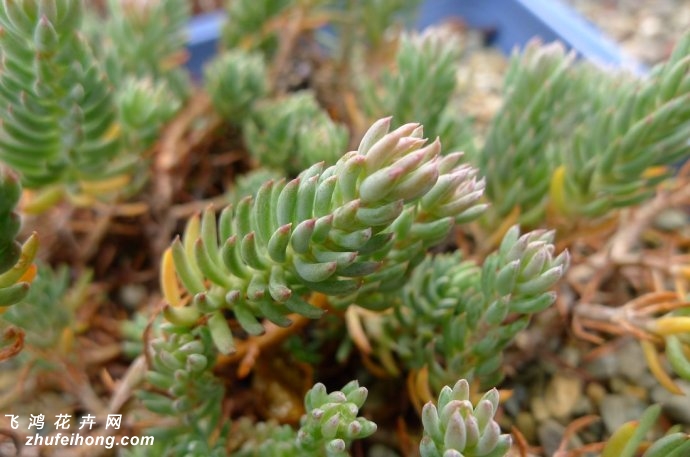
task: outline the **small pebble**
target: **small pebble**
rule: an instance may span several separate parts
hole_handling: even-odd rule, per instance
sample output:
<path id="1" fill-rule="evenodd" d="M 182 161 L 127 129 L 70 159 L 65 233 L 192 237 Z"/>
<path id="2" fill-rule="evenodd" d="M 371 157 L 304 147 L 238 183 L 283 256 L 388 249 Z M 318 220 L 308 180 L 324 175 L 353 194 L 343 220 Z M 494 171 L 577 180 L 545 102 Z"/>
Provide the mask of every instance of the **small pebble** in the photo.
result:
<path id="1" fill-rule="evenodd" d="M 598 383 L 589 383 L 586 388 L 586 393 L 587 397 L 591 400 L 594 405 L 599 406 L 604 397 L 607 395 L 607 391 L 605 387 Z"/>
<path id="2" fill-rule="evenodd" d="M 550 418 L 550 413 L 543 398 L 537 396 L 532 398 L 531 403 L 531 410 L 534 417 L 537 421 L 541 422 L 546 420 Z"/>
<path id="3" fill-rule="evenodd" d="M 685 392 L 685 396 L 675 395 L 659 385 L 654 387 L 651 394 L 653 402 L 661 404 L 664 411 L 673 421 L 685 424 L 690 424 L 690 382 L 683 380 L 675 380 L 676 384 Z"/>
<path id="4" fill-rule="evenodd" d="M 636 398 L 628 395 L 608 394 L 602 400 L 600 410 L 600 414 L 608 432 L 612 433 L 625 423 L 631 420 L 639 419 L 646 408 L 647 404 Z"/>
<path id="5" fill-rule="evenodd" d="M 123 305 L 124 305 L 129 309 L 136 309 L 148 298 L 148 292 L 146 287 L 140 284 L 130 284 L 124 286 L 119 289 L 119 297 Z"/>
<path id="6" fill-rule="evenodd" d="M 686 211 L 682 211 L 674 208 L 670 208 L 663 211 L 654 219 L 653 223 L 654 227 L 669 232 L 681 229 L 688 225 L 688 215 Z"/>
<path id="7" fill-rule="evenodd" d="M 557 421 L 553 419 L 548 419 L 539 425 L 537 432 L 541 446 L 543 446 L 544 451 L 544 455 L 554 455 L 561 442 L 565 431 L 565 427 Z"/>
<path id="8" fill-rule="evenodd" d="M 638 383 L 641 377 L 648 373 L 648 368 L 645 362 L 643 364 L 644 356 L 640 344 L 636 341 L 630 340 L 615 352 L 618 363 L 618 371 L 623 377 L 632 382 Z"/>
<path id="9" fill-rule="evenodd" d="M 535 419 L 533 415 L 527 412 L 520 412 L 516 419 L 516 426 L 523 435 L 528 442 L 536 442 L 537 438 L 536 428 L 536 424 Z"/>
<path id="10" fill-rule="evenodd" d="M 567 419 L 571 414 L 576 404 L 581 397 L 582 389 L 582 381 L 577 377 L 558 373 L 552 378 L 547 387 L 544 397 L 544 401 L 551 416 L 557 419 Z"/>
<path id="11" fill-rule="evenodd" d="M 642 2 L 638 0 L 566 0 L 570 5 L 588 19 L 606 35 L 618 43 L 625 53 L 647 65 L 651 66 L 667 59 L 672 48 L 675 43 L 683 33 L 690 29 L 690 1 L 684 0 L 657 0 L 646 2 Z"/>

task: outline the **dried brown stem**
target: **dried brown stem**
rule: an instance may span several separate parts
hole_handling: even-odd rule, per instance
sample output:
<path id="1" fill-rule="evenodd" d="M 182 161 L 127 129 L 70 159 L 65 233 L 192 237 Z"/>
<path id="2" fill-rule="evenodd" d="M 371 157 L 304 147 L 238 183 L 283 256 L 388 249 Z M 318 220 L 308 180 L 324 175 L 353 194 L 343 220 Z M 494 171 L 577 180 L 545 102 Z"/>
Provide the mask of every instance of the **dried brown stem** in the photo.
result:
<path id="1" fill-rule="evenodd" d="M 579 430 L 588 426 L 594 422 L 599 420 L 599 416 L 593 415 L 588 415 L 579 418 L 571 422 L 566 428 L 558 448 L 553 455 L 553 457 L 567 457 L 571 454 L 567 450 L 568 445 L 572 438 Z"/>

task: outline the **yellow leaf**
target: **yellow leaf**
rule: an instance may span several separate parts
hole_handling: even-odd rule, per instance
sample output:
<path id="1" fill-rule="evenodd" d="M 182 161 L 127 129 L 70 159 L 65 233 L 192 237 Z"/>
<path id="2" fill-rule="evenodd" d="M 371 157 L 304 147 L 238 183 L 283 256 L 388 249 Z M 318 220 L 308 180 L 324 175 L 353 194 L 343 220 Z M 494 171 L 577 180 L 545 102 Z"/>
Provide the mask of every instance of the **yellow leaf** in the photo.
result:
<path id="1" fill-rule="evenodd" d="M 35 277 L 37 272 L 37 268 L 36 264 L 31 264 L 28 269 L 24 272 L 17 282 L 23 282 L 32 283 Z"/>
<path id="2" fill-rule="evenodd" d="M 665 175 L 668 173 L 669 169 L 665 166 L 653 166 L 648 168 L 643 172 L 642 177 L 646 179 L 649 179 Z"/>
<path id="3" fill-rule="evenodd" d="M 554 171 L 551 178 L 549 190 L 550 202 L 551 208 L 557 213 L 564 215 L 568 213 L 567 197 L 565 193 L 565 183 L 566 169 L 564 165 L 559 165 Z"/>
<path id="4" fill-rule="evenodd" d="M 169 248 L 163 253 L 160 277 L 160 285 L 165 300 L 173 307 L 180 307 L 183 303 L 181 296 L 176 274 L 171 248 Z"/>
<path id="5" fill-rule="evenodd" d="M 670 317 L 665 317 L 657 319 L 649 324 L 650 330 L 657 334 L 666 336 L 667 335 L 690 332 L 690 316 L 674 316 Z"/>
<path id="6" fill-rule="evenodd" d="M 683 395 L 684 393 L 663 368 L 660 361 L 658 353 L 655 346 L 652 342 L 643 339 L 640 343 L 642 347 L 645 358 L 651 372 L 661 385 L 670 392 L 677 395 Z"/>
<path id="7" fill-rule="evenodd" d="M 114 122 L 103 135 L 103 140 L 104 140 L 108 141 L 117 139 L 119 136 L 121 131 L 121 127 L 119 123 L 115 122 Z"/>
<path id="8" fill-rule="evenodd" d="M 30 214 L 40 214 L 51 208 L 60 202 L 64 197 L 64 188 L 61 186 L 50 186 L 38 191 L 25 190 L 23 191 L 20 209 L 23 213 Z"/>
<path id="9" fill-rule="evenodd" d="M 0 287 L 8 287 L 18 282 L 33 265 L 33 261 L 38 249 L 38 235 L 34 232 L 22 245 L 20 257 L 16 264 L 10 269 L 0 275 Z"/>
<path id="10" fill-rule="evenodd" d="M 619 457 L 626 444 L 630 441 L 639 426 L 639 421 L 631 421 L 624 424 L 616 430 L 608 441 L 602 452 L 601 457 Z"/>
<path id="11" fill-rule="evenodd" d="M 87 195 L 94 196 L 110 193 L 120 190 L 130 182 L 131 178 L 128 174 L 122 174 L 113 177 L 96 181 L 80 181 L 81 190 Z"/>
<path id="12" fill-rule="evenodd" d="M 184 232 L 182 241 L 184 246 L 185 253 L 187 257 L 196 268 L 198 268 L 195 260 L 196 258 L 194 251 L 194 245 L 200 235 L 200 218 L 198 212 L 188 219 Z"/>

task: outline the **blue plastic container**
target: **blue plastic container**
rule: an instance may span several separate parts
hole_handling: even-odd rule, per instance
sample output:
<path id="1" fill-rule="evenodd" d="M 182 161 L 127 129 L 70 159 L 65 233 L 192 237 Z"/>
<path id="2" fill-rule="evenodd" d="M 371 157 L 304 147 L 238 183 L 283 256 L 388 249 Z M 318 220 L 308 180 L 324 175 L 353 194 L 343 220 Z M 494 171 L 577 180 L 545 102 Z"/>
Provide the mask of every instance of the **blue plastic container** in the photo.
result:
<path id="1" fill-rule="evenodd" d="M 557 0 L 427 0 L 422 3 L 418 17 L 417 26 L 421 28 L 452 18 L 460 18 L 471 26 L 489 29 L 495 31 L 493 44 L 508 55 L 513 49 L 522 47 L 534 37 L 538 37 L 544 42 L 559 40 L 582 57 L 601 65 L 627 68 L 638 73 L 645 73 L 645 68 L 634 60 L 625 56 L 618 46 L 571 8 Z M 190 22 L 190 37 L 189 44 L 190 58 L 188 66 L 194 75 L 198 76 L 204 63 L 214 54 L 225 14 L 220 12 L 197 16 Z"/>

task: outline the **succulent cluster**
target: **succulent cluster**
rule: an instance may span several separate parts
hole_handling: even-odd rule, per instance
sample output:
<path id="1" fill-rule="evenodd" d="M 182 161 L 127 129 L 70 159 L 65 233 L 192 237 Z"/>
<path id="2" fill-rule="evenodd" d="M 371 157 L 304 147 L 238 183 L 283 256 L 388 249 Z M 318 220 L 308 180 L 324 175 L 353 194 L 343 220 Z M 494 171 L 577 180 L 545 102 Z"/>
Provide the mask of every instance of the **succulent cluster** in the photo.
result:
<path id="1" fill-rule="evenodd" d="M 99 18 L 103 32 L 92 31 L 93 39 L 101 39 L 100 45 L 94 47 L 104 53 L 104 64 L 110 80 L 118 87 L 128 78 L 148 79 L 152 82 L 163 83 L 171 96 L 182 99 L 188 91 L 188 76 L 181 66 L 186 58 L 186 29 L 190 16 L 190 3 L 184 0 L 148 1 L 143 2 L 135 0 L 108 0 L 107 17 L 103 28 L 103 20 Z M 96 27 L 97 23 L 89 26 Z"/>
<path id="2" fill-rule="evenodd" d="M 119 156 L 119 136 L 112 90 L 83 38 L 78 32 L 82 14 L 82 5 L 80 0 L 56 0 L 45 2 L 24 1 L 4 2 L 0 8 L 0 24 L 4 31 L 0 39 L 3 52 L 3 71 L 0 77 L 0 97 L 2 124 L 0 135 L 0 158 L 22 173 L 22 181 L 28 187 L 36 187 L 63 182 L 78 188 L 81 182 L 100 181 L 124 172 L 130 163 L 124 156 Z"/>
<path id="3" fill-rule="evenodd" d="M 238 457 L 257 457 L 266 455 L 281 457 L 346 457 L 350 455 L 348 451 L 353 440 L 366 438 L 376 431 L 376 424 L 358 415 L 367 397 L 367 389 L 358 385 L 357 381 L 351 381 L 340 390 L 329 393 L 321 382 L 316 384 L 304 395 L 305 413 L 301 419 L 298 432 L 288 426 L 281 426 L 271 423 L 260 423 L 253 427 L 252 435 L 234 455 Z"/>
<path id="4" fill-rule="evenodd" d="M 653 193 L 654 185 L 669 176 L 671 166 L 688 153 L 687 132 L 690 122 L 688 103 L 690 84 L 687 71 L 690 53 L 690 39 L 687 35 L 678 44 L 670 59 L 656 68 L 648 78 L 641 80 L 614 72 L 604 72 L 591 64 L 578 62 L 559 45 L 540 46 L 534 42 L 519 56 L 514 57 L 505 82 L 506 103 L 494 120 L 479 158 L 481 170 L 487 174 L 487 194 L 496 204 L 494 209 L 497 220 L 519 209 L 521 223 L 537 226 L 549 212 L 555 216 L 597 218 L 616 208 L 633 205 L 646 199 Z"/>
<path id="5" fill-rule="evenodd" d="M 419 446 L 421 457 L 503 457 L 508 454 L 512 441 L 510 435 L 502 434 L 499 426 L 493 419 L 497 411 L 499 398 L 498 392 L 495 388 L 487 392 L 474 406 L 470 399 L 470 389 L 467 381 L 461 378 L 452 389 L 446 385 L 440 392 L 436 406 L 431 401 L 425 405 L 422 412 L 422 420 L 424 427 L 424 435 Z"/>
<path id="6" fill-rule="evenodd" d="M 255 49 L 267 56 L 273 55 L 278 45 L 277 21 L 281 14 L 297 3 L 292 0 L 237 0 L 227 2 L 227 13 L 229 20 L 223 29 L 222 38 L 222 44 L 228 49 L 238 48 L 243 49 Z"/>
<path id="7" fill-rule="evenodd" d="M 351 381 L 340 390 L 329 394 L 323 384 L 318 383 L 305 394 L 305 405 L 306 413 L 301 422 L 301 427 L 297 436 L 297 443 L 300 448 L 313 451 L 323 447 L 328 457 L 345 457 L 350 454 L 346 452 L 352 440 L 365 438 L 376 431 L 376 424 L 362 417 L 358 417 L 358 413 L 367 397 L 367 389 L 358 385 L 357 381 Z"/>
<path id="8" fill-rule="evenodd" d="M 265 96 L 268 89 L 267 72 L 262 54 L 246 52 L 240 49 L 232 49 L 223 53 L 207 65 L 204 70 L 204 80 L 205 88 L 211 97 L 214 108 L 223 118 L 233 123 L 240 124 L 249 117 L 256 102 Z"/>
<path id="9" fill-rule="evenodd" d="M 690 150 L 690 34 L 683 38 L 669 60 L 644 80 L 607 72 L 576 60 L 559 46 L 531 46 L 514 57 L 505 80 L 505 103 L 470 158 L 454 149 L 476 143 L 458 107 L 457 67 L 463 48 L 452 27 L 392 35 L 393 24 L 416 4 L 400 0 L 355 1 L 236 0 L 228 2 L 221 54 L 205 68 L 203 86 L 169 136 L 188 147 L 190 163 L 172 165 L 161 182 L 146 159 L 156 156 L 161 131 L 191 95 L 189 77 L 182 68 L 189 1 L 107 0 L 105 18 L 87 11 L 82 0 L 0 0 L 0 361 L 29 345 L 30 365 L 77 368 L 74 354 L 86 355 L 75 338 L 79 305 L 89 303 L 89 315 L 100 315 L 95 329 L 88 330 L 114 343 L 100 355 L 124 372 L 124 358 L 138 359 L 115 383 L 104 369 L 103 382 L 125 399 L 134 390 L 141 402 L 123 402 L 116 409 L 132 416 L 127 426 L 157 437 L 154 446 L 123 450 L 125 456 L 347 457 L 354 442 L 377 431 L 375 407 L 363 409 L 369 392 L 356 380 L 331 393 L 323 383 L 368 371 L 391 382 L 393 395 L 409 389 L 398 411 L 386 404 L 387 411 L 407 420 L 407 413 L 417 406 L 423 427 L 410 427 L 407 436 L 421 436 L 421 457 L 507 457 L 513 439 L 500 431 L 498 391 L 494 387 L 503 379 L 503 353 L 534 316 L 555 302 L 570 255 L 556 250 L 556 237 L 581 222 L 614 214 L 611 210 L 640 203 Z M 98 287 L 90 287 L 92 264 L 80 257 L 71 270 L 33 263 L 38 244 L 35 234 L 19 244 L 20 182 L 31 191 L 24 196 L 23 209 L 36 212 L 67 195 L 56 215 L 85 217 L 64 232 L 95 231 L 97 247 L 118 245 L 97 264 Z M 689 452 L 688 434 L 671 432 L 654 443 L 643 442 L 659 415 L 658 407 L 614 434 L 601 457 L 679 457 Z M 679 376 L 690 380 L 690 320 L 675 302 L 656 303 L 649 313 L 669 313 L 658 319 L 641 320 L 651 336 L 643 348 L 665 341 L 668 363 Z M 277 423 L 261 405 L 232 423 L 268 372 L 280 402 L 290 395 L 293 425 Z M 155 186 L 172 178 L 195 182 L 214 174 L 210 188 L 226 194 L 202 196 L 225 207 L 199 206 L 194 186 L 183 186 L 160 199 Z M 214 169 L 217 149 L 232 144 L 234 188 L 220 189 Z M 303 372 L 298 386 L 284 384 L 268 358 L 285 354 Z M 187 218 L 183 232 L 160 257 L 161 247 L 139 249 L 159 232 L 170 234 Z M 73 407 L 88 411 L 101 409 L 90 373 L 83 372 L 87 395 Z M 125 286 L 150 298 L 137 310 L 119 308 Z M 106 217 L 72 205 L 97 204 L 97 198 L 114 204 Z M 284 84 L 283 76 L 299 66 L 300 85 Z M 162 301 L 147 275 L 158 268 Z M 134 233 L 142 239 L 120 250 L 120 239 Z M 135 193 L 151 177 L 151 199 Z M 470 385 L 490 390 L 475 403 Z M 140 285 L 121 284 L 145 268 Z M 103 269 L 124 268 L 115 281 Z M 345 362 L 342 367 L 326 367 L 328 357 Z M 542 229 L 545 221 L 557 223 L 559 232 Z M 116 327 L 114 315 L 130 322 Z"/>
<path id="10" fill-rule="evenodd" d="M 538 230 L 520 236 L 519 228 L 515 226 L 506 234 L 498 251 L 488 256 L 481 267 L 470 261 L 463 261 L 459 253 L 443 254 L 425 259 L 414 271 L 408 283 L 398 292 L 387 297 L 388 302 L 394 304 L 391 311 L 365 323 L 371 337 L 378 343 L 375 350 L 378 357 L 391 373 L 399 373 L 399 368 L 391 362 L 393 353 L 402 361 L 407 369 L 419 370 L 426 366 L 429 371 L 430 384 L 435 389 L 461 378 L 481 381 L 483 385 L 494 386 L 502 379 L 502 353 L 517 333 L 527 326 L 531 315 L 545 309 L 554 302 L 556 295 L 550 289 L 562 276 L 569 263 L 568 251 L 554 257 L 553 232 Z"/>
<path id="11" fill-rule="evenodd" d="M 127 78 L 118 88 L 115 101 L 119 115 L 119 124 L 122 130 L 123 145 L 133 151 L 143 152 L 154 144 L 164 123 L 171 119 L 181 105 L 181 100 L 175 97 L 171 97 L 169 85 L 163 81 L 154 82 L 151 78 Z"/>
<path id="12" fill-rule="evenodd" d="M 350 9 L 351 23 L 346 24 L 349 27 L 359 28 L 363 39 L 361 41 L 364 45 L 375 48 L 384 45 L 386 40 L 391 38 L 386 35 L 397 22 L 403 24 L 409 21 L 416 13 L 416 8 L 419 4 L 421 0 L 375 0 L 366 2 L 350 4 L 345 2 Z M 344 2 L 337 2 L 340 5 Z"/>
<path id="13" fill-rule="evenodd" d="M 134 21 L 141 32 L 150 30 L 150 25 L 159 21 L 146 16 L 133 18 L 138 9 L 133 2 L 129 9 L 114 1 L 109 3 L 114 10 L 111 30 L 114 34 L 113 41 L 121 44 L 120 51 L 96 57 L 82 32 L 83 4 L 81 0 L 54 0 L 39 2 L 27 1 L 3 2 L 0 8 L 0 23 L 4 31 L 0 39 L 3 52 L 3 71 L 0 77 L 0 100 L 2 123 L 0 131 L 0 158 L 21 173 L 22 182 L 26 187 L 38 189 L 40 194 L 25 206 L 27 210 L 40 211 L 60 199 L 65 191 L 78 203 L 91 204 L 95 199 L 119 193 L 143 179 L 135 174 L 141 152 L 155 140 L 160 127 L 179 107 L 179 102 L 165 95 L 170 84 L 151 77 L 171 74 L 165 69 L 119 67 L 120 58 L 124 59 L 124 48 L 138 42 L 129 37 Z M 152 59 L 142 59 L 139 54 L 130 57 L 129 62 L 150 64 Z M 185 43 L 179 35 L 174 41 L 179 49 Z M 177 23 L 186 23 L 186 16 L 177 14 Z M 169 30 L 164 27 L 158 34 L 167 34 Z M 129 80 L 135 76 L 143 80 Z M 104 39 L 102 30 L 99 39 Z M 147 41 L 156 41 L 154 36 Z"/>
<path id="14" fill-rule="evenodd" d="M 20 305 L 10 308 L 1 317 L 2 321 L 17 326 L 25 331 L 25 342 L 34 348 L 45 350 L 51 348 L 65 350 L 70 348 L 63 346 L 67 343 L 65 336 L 74 323 L 74 309 L 83 298 L 84 287 L 90 279 L 89 275 L 85 275 L 80 279 L 80 283 L 70 288 L 69 270 L 65 266 L 55 269 L 45 265 L 39 265 L 35 279 L 32 283 L 29 292 L 22 300 Z"/>
<path id="15" fill-rule="evenodd" d="M 349 140 L 349 132 L 345 126 L 333 121 L 329 115 L 320 105 L 313 91 L 307 90 L 275 96 L 276 88 L 271 84 L 264 55 L 257 50 L 248 51 L 240 47 L 226 50 L 204 68 L 204 84 L 216 111 L 223 119 L 242 128 L 243 138 L 248 150 L 258 165 L 282 171 L 287 176 L 294 176 L 317 162 L 324 162 L 328 165 L 334 164 L 346 148 Z M 236 2 L 238 9 L 245 2 Z"/>
<path id="16" fill-rule="evenodd" d="M 320 107 L 313 93 L 309 91 L 300 91 L 281 98 L 262 101 L 258 103 L 251 117 L 245 124 L 243 130 L 245 142 L 250 152 L 262 165 L 284 170 L 288 175 L 293 176 L 315 163 L 323 162 L 327 165 L 332 165 L 337 161 L 346 149 L 349 137 L 346 127 L 331 120 L 327 113 Z"/>
<path id="17" fill-rule="evenodd" d="M 452 113 L 452 100 L 456 87 L 458 63 L 463 49 L 463 44 L 451 28 L 429 28 L 423 32 L 407 34 L 402 37 L 395 58 L 395 69 L 385 70 L 378 78 L 364 77 L 360 96 L 365 110 L 372 117 L 391 115 L 398 120 L 415 119 L 425 126 L 425 131 L 432 136 L 439 136 L 447 150 L 455 150 L 463 134 L 463 127 Z"/>
<path id="18" fill-rule="evenodd" d="M 333 44 L 331 51 L 339 62 L 333 69 L 344 87 L 332 87 L 333 94 L 361 84 L 348 81 L 349 66 L 360 66 L 358 45 L 368 43 L 373 46 L 382 45 L 387 39 L 384 32 L 396 22 L 412 14 L 416 3 L 391 0 L 358 3 L 332 2 L 317 2 L 306 4 L 290 1 L 273 2 L 245 0 L 238 0 L 227 3 L 228 20 L 223 30 L 223 52 L 205 68 L 205 86 L 216 110 L 224 119 L 242 127 L 243 137 L 248 149 L 259 165 L 273 167 L 284 172 L 286 176 L 294 176 L 315 163 L 323 161 L 332 166 L 350 142 L 350 133 L 343 122 L 349 115 L 345 112 L 325 111 L 312 88 L 305 89 L 299 84 L 299 92 L 287 91 L 279 68 L 271 68 L 271 60 L 280 46 L 277 37 L 281 27 L 294 27 L 299 24 L 323 21 L 323 17 L 339 16 L 333 30 L 320 33 L 324 45 Z M 401 78 L 392 73 L 384 75 L 384 91 L 379 91 L 368 75 L 362 79 L 364 87 L 355 89 L 371 120 L 390 115 L 400 123 L 414 118 L 424 125 L 431 137 L 440 135 L 443 140 L 457 137 L 452 124 L 445 115 L 437 134 L 440 112 L 448 104 L 447 97 L 455 86 L 454 56 L 458 54 L 454 43 L 442 44 L 443 39 L 452 37 L 429 32 L 422 37 L 411 36 L 406 40 L 399 58 Z M 307 81 L 320 77 L 312 67 L 323 57 L 306 58 L 303 65 Z M 319 91 L 318 98 L 329 98 L 333 95 Z M 305 37 L 301 35 L 296 38 L 298 44 Z M 334 42 L 332 32 L 341 39 Z"/>
<path id="19" fill-rule="evenodd" d="M 5 166 L 0 166 L 0 314 L 6 306 L 15 304 L 23 299 L 29 291 L 30 284 L 35 273 L 35 267 L 32 263 L 36 254 L 38 246 L 38 240 L 35 233 L 22 245 L 16 240 L 21 224 L 19 215 L 14 211 L 21 194 L 21 187 L 17 175 Z"/>
<path id="20" fill-rule="evenodd" d="M 182 66 L 186 59 L 186 29 L 190 16 L 190 4 L 184 0 L 175 0 L 155 2 L 143 2 L 128 0 L 108 0 L 106 18 L 90 14 L 86 16 L 87 22 L 84 28 L 89 32 L 92 48 L 97 50 L 98 61 L 105 70 L 115 90 L 115 99 L 125 147 L 136 152 L 144 151 L 154 143 L 162 127 L 178 110 L 188 96 L 190 84 L 189 77 Z"/>
<path id="21" fill-rule="evenodd" d="M 158 338 L 151 343 L 154 353 L 151 369 L 145 378 L 157 390 L 141 392 L 141 396 L 144 403 L 149 410 L 168 417 L 177 418 L 177 422 L 169 426 L 149 429 L 151 433 L 164 443 L 163 448 L 172 455 L 199 456 L 223 456 L 226 442 L 228 424 L 223 424 L 221 413 L 224 390 L 222 383 L 213 374 L 211 370 L 215 359 L 215 353 L 208 329 L 202 327 L 191 333 L 188 328 L 165 324 L 162 330 L 166 337 Z M 217 441 L 210 440 L 210 436 L 218 436 Z"/>
<path id="22" fill-rule="evenodd" d="M 174 242 L 163 261 L 162 280 L 164 294 L 171 306 L 167 310 L 170 318 L 180 325 L 193 325 L 201 315 L 206 315 L 216 345 L 224 354 L 233 350 L 233 340 L 223 310 L 232 310 L 239 324 L 251 335 L 263 333 L 263 327 L 257 318 L 265 318 L 280 326 L 290 325 L 288 313 L 293 312 L 312 318 L 319 317 L 323 311 L 303 300 L 306 293 L 319 292 L 338 297 L 346 304 L 354 302 L 359 292 L 376 289 L 381 292 L 394 289 L 401 284 L 413 262 L 423 256 L 425 248 L 444 239 L 456 221 L 467 221 L 480 214 L 484 206 L 475 204 L 481 195 L 481 181 L 476 181 L 473 170 L 459 163 L 460 156 L 454 153 L 441 158 L 438 141 L 425 145 L 420 125 L 407 124 L 389 133 L 390 119 L 384 119 L 372 125 L 357 150 L 343 156 L 334 166 L 314 165 L 292 180 L 267 181 L 254 197 L 245 197 L 235 208 L 226 207 L 217 220 L 212 209 L 190 219 L 182 239 Z M 177 277 L 189 295 L 185 298 L 178 289 Z"/>

